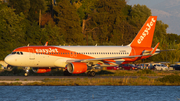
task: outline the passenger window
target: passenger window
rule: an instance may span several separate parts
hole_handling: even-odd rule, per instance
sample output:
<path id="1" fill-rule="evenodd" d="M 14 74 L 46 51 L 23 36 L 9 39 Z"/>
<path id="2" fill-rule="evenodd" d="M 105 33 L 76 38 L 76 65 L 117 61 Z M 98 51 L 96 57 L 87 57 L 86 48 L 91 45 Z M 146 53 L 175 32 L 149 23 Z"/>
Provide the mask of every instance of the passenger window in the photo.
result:
<path id="1" fill-rule="evenodd" d="M 21 53 L 22 56 L 23 54 L 23 52 L 19 52 Z"/>
<path id="2" fill-rule="evenodd" d="M 17 54 L 20 54 L 18 51 Z"/>

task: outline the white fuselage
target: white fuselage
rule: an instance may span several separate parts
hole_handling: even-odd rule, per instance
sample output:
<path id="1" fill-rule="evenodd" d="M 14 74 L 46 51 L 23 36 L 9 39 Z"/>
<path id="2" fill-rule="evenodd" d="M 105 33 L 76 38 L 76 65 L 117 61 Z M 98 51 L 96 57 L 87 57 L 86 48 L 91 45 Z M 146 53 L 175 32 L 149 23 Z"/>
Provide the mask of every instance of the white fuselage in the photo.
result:
<path id="1" fill-rule="evenodd" d="M 10 65 L 14 66 L 31 67 L 65 67 L 68 61 L 75 60 L 89 59 L 96 58 L 104 58 L 122 56 L 129 56 L 131 52 L 132 48 L 128 46 L 122 46 L 124 47 L 118 46 L 51 46 L 55 49 L 57 49 L 58 50 L 49 53 L 47 52 L 53 49 L 46 50 L 48 49 L 43 48 L 47 46 L 45 46 L 37 49 L 35 48 L 27 47 L 25 47 L 30 49 L 27 49 L 32 51 L 26 52 L 19 50 L 16 51 L 16 54 L 10 54 L 5 58 L 5 62 L 9 64 Z M 118 59 L 120 60 L 115 60 L 117 64 L 123 63 L 124 59 Z M 17 52 L 21 52 L 24 54 L 17 54 Z M 62 50 L 64 51 L 61 51 Z"/>

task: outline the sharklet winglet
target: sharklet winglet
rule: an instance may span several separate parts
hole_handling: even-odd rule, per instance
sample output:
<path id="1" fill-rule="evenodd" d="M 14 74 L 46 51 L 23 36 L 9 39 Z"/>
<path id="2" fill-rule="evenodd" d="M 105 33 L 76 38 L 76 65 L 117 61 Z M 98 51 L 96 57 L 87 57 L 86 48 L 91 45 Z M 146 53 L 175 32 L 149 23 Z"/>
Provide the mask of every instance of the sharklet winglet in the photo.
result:
<path id="1" fill-rule="evenodd" d="M 156 51 L 156 50 L 159 45 L 159 43 L 157 43 L 157 44 L 151 52 L 150 54 L 154 54 Z"/>

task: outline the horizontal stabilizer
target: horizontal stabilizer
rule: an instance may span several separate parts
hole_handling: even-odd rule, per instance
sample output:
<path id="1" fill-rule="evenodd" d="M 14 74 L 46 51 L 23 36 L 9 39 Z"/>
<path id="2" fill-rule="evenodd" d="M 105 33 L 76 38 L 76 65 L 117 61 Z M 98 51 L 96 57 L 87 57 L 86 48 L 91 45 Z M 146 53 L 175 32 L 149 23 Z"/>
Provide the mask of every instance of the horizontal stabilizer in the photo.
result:
<path id="1" fill-rule="evenodd" d="M 166 50 L 160 50 L 155 52 L 158 52 L 168 51 L 172 51 L 177 49 L 168 49 Z"/>

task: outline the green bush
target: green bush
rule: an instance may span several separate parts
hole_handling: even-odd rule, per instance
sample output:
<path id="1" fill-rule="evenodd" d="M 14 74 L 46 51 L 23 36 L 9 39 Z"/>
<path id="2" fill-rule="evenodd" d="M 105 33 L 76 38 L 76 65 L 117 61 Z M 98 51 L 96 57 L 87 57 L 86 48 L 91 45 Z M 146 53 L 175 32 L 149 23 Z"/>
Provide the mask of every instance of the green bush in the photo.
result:
<path id="1" fill-rule="evenodd" d="M 141 70 L 136 73 L 140 74 L 155 74 L 154 71 L 147 69 L 143 70 Z"/>
<path id="2" fill-rule="evenodd" d="M 23 75 L 24 73 L 24 71 L 22 67 L 14 67 L 12 70 L 13 74 L 16 75 Z"/>
<path id="3" fill-rule="evenodd" d="M 180 76 L 178 75 L 167 75 L 169 76 L 165 76 L 162 78 L 157 79 L 161 82 L 165 82 L 174 83 L 180 83 Z"/>

